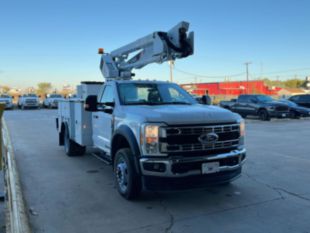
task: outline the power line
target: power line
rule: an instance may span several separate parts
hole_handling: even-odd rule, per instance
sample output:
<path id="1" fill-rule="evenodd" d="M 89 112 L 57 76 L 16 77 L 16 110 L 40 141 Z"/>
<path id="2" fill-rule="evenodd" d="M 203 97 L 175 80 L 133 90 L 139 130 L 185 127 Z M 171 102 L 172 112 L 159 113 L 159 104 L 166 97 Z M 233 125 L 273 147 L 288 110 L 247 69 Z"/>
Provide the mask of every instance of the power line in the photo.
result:
<path id="1" fill-rule="evenodd" d="M 219 75 L 215 76 L 207 75 L 203 75 L 190 72 L 182 70 L 178 68 L 177 69 L 174 65 L 174 70 L 180 73 L 182 73 L 190 76 L 202 78 L 217 78 L 234 77 L 241 76 L 245 74 L 244 72 L 230 75 Z"/>
<path id="2" fill-rule="evenodd" d="M 306 68 L 291 69 L 289 70 L 275 71 L 263 73 L 263 75 L 268 74 L 273 74 L 286 73 L 298 71 L 301 71 L 310 70 L 310 67 L 308 67 Z"/>

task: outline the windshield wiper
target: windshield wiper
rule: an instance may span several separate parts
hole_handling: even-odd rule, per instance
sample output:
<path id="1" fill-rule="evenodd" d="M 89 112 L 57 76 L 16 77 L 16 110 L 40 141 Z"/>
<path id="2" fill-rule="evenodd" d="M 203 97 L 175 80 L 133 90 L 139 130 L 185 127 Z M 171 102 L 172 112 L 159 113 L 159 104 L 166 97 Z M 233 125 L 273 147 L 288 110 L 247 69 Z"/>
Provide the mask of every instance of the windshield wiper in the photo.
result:
<path id="1" fill-rule="evenodd" d="M 162 105 L 166 103 L 158 102 L 133 102 L 131 103 L 125 103 L 125 105 Z"/>
<path id="2" fill-rule="evenodd" d="M 191 103 L 187 102 L 178 101 L 175 101 L 171 102 L 166 102 L 162 104 L 168 104 L 183 105 L 191 105 Z"/>

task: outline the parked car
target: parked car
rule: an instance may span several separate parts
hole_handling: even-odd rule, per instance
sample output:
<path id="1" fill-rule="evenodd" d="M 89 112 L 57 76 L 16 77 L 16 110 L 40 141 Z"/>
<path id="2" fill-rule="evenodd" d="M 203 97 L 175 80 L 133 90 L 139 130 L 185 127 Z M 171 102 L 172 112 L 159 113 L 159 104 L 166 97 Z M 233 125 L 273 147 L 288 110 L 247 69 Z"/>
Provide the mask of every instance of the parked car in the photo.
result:
<path id="1" fill-rule="evenodd" d="M 289 100 L 295 103 L 300 106 L 310 108 L 310 94 L 302 94 L 300 95 L 296 95 L 292 96 L 287 100 Z"/>
<path id="2" fill-rule="evenodd" d="M 43 107 L 48 108 L 58 108 L 58 103 L 60 100 L 64 100 L 64 97 L 62 95 L 58 94 L 49 94 L 49 96 L 48 94 L 43 102 Z"/>
<path id="3" fill-rule="evenodd" d="M 219 106 L 226 109 L 231 110 L 231 107 L 236 103 L 237 99 L 232 99 L 229 101 L 220 101 Z"/>
<path id="4" fill-rule="evenodd" d="M 34 108 L 39 109 L 40 107 L 40 103 L 39 96 L 38 96 L 35 94 L 25 94 L 21 96 L 20 95 L 18 102 L 18 108 L 22 109 L 29 108 Z"/>
<path id="5" fill-rule="evenodd" d="M 293 102 L 286 99 L 281 99 L 280 102 L 287 104 L 290 108 L 290 117 L 292 118 L 309 117 L 310 117 L 310 109 L 308 108 L 302 107 Z"/>
<path id="6" fill-rule="evenodd" d="M 14 105 L 13 104 L 13 97 L 9 96 L 11 95 L 1 94 L 0 97 L 0 103 L 4 103 L 5 105 L 5 109 L 13 109 Z"/>
<path id="7" fill-rule="evenodd" d="M 266 121 L 271 119 L 269 118 L 285 118 L 290 116 L 290 109 L 288 105 L 280 102 L 273 99 L 269 96 L 263 95 L 240 95 L 235 103 L 231 105 L 231 111 L 238 113 L 244 118 L 249 115 L 258 116 L 260 119 Z"/>

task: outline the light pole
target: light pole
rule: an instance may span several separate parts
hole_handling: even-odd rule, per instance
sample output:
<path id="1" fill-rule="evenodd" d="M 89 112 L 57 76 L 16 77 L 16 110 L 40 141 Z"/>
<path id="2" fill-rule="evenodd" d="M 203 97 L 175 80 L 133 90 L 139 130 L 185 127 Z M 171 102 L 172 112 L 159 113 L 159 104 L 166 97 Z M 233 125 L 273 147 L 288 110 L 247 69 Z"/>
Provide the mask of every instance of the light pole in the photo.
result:
<path id="1" fill-rule="evenodd" d="M 250 62 L 246 62 L 244 63 L 246 67 L 246 94 L 249 94 L 249 71 L 248 66 L 253 63 Z"/>
<path id="2" fill-rule="evenodd" d="M 170 82 L 173 82 L 173 72 L 174 64 L 174 60 L 170 60 L 169 62 L 170 70 Z"/>

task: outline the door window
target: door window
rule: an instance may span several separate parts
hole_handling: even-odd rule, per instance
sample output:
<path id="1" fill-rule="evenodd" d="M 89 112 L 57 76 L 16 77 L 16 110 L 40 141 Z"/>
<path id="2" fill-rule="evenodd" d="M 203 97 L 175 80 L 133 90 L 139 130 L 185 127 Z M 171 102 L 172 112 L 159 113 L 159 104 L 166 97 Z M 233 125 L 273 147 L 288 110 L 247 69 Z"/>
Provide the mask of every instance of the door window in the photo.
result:
<path id="1" fill-rule="evenodd" d="M 103 94 L 100 100 L 100 103 L 114 102 L 114 95 L 112 86 L 106 86 L 103 92 Z"/>

